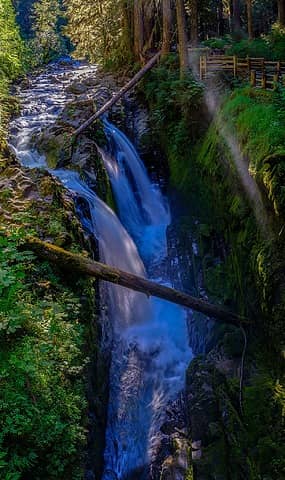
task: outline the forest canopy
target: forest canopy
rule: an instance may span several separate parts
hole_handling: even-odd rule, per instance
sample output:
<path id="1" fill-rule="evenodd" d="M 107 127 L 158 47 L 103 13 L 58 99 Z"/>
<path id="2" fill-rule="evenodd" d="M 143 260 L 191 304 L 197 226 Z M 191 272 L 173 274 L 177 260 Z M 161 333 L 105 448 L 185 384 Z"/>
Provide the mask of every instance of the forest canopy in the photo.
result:
<path id="1" fill-rule="evenodd" d="M 72 51 L 77 57 L 116 66 L 135 60 L 140 60 L 163 45 L 165 51 L 175 48 L 179 31 L 179 18 L 183 17 L 186 30 L 186 38 L 192 46 L 205 45 L 222 49 L 230 47 L 235 40 L 241 43 L 236 53 L 244 55 L 249 54 L 267 57 L 273 46 L 277 51 L 276 56 L 284 56 L 284 52 L 280 45 L 280 38 L 284 36 L 285 9 L 283 0 L 200 0 L 175 0 L 106 0 L 90 2 L 83 2 L 79 0 L 33 0 L 25 1 L 17 0 L 15 3 L 17 16 L 23 36 L 31 42 L 33 50 L 39 52 L 38 61 L 46 62 L 59 55 Z M 8 0 L 1 0 L 7 11 L 13 11 L 12 2 Z"/>

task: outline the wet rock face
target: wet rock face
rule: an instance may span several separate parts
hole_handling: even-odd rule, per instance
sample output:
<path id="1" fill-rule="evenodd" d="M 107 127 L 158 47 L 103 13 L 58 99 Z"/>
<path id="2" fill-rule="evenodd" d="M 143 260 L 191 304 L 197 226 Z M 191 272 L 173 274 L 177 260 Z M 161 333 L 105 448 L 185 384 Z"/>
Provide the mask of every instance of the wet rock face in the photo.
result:
<path id="1" fill-rule="evenodd" d="M 185 399 L 182 393 L 179 398 L 168 406 L 166 413 L 167 417 L 160 430 L 161 434 L 159 445 L 155 458 L 151 466 L 148 480 L 184 480 L 191 466 L 190 447 L 187 431 L 187 424 L 185 404 Z"/>
<path id="2" fill-rule="evenodd" d="M 74 82 L 67 88 L 67 92 L 70 93 L 77 95 L 85 94 L 88 90 L 88 89 L 87 85 L 83 83 L 78 81 L 79 82 Z"/>
<path id="3" fill-rule="evenodd" d="M 237 402 L 237 390 L 231 389 L 228 379 L 238 378 L 239 372 L 239 359 L 229 359 L 221 347 L 216 347 L 206 356 L 195 358 L 191 363 L 187 372 L 186 389 L 186 400 L 188 420 L 188 426 L 192 441 L 191 449 L 193 466 L 196 480 L 217 480 L 248 478 L 247 476 L 240 476 L 233 469 L 235 455 L 239 448 L 238 437 L 242 428 L 239 406 Z"/>
<path id="4" fill-rule="evenodd" d="M 37 149 L 46 156 L 48 164 L 51 168 L 57 168 L 73 162 L 73 156 L 72 133 L 76 129 L 88 118 L 95 112 L 95 105 L 93 100 L 77 100 L 67 104 L 57 119 L 55 123 L 45 129 L 41 135 L 36 141 Z M 78 155 L 74 162 L 78 161 Z M 82 142 L 80 138 L 79 146 Z"/>
<path id="5" fill-rule="evenodd" d="M 83 231 L 80 223 L 77 219 L 75 213 L 73 199 L 55 179 L 47 172 L 36 170 L 32 170 L 21 167 L 14 158 L 11 156 L 6 159 L 4 168 L 0 170 L 0 220 L 11 227 L 16 226 L 20 222 L 19 226 L 22 226 L 25 218 L 25 228 L 32 229 L 42 238 L 52 241 L 59 246 L 69 248 L 72 241 L 72 231 L 78 241 L 83 241 Z M 55 235 L 51 238 L 51 234 Z"/>
<path id="6" fill-rule="evenodd" d="M 56 122 L 56 126 L 61 126 L 65 131 L 76 129 L 88 118 L 94 114 L 96 109 L 94 101 L 91 99 L 82 99 L 76 100 L 68 103 L 59 116 Z"/>
<path id="7" fill-rule="evenodd" d="M 218 401 L 216 392 L 217 386 L 225 384 L 225 378 L 215 368 L 211 363 L 201 359 L 197 358 L 191 362 L 191 363 L 187 373 L 187 400 L 190 426 L 191 426 L 192 441 L 196 442 L 200 441 L 203 446 L 207 446 L 212 441 L 213 437 L 211 432 L 209 429 L 209 425 L 219 419 L 219 414 Z"/>

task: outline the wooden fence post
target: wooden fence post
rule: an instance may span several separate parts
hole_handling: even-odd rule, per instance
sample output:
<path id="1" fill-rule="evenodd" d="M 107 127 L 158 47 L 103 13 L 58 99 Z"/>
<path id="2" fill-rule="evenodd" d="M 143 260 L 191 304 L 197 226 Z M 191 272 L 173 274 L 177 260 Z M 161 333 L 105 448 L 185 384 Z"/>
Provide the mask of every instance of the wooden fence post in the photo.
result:
<path id="1" fill-rule="evenodd" d="M 266 73 L 267 72 L 263 71 L 262 78 L 262 82 L 261 87 L 264 89 L 266 89 L 267 85 L 267 78 Z"/>
<path id="2" fill-rule="evenodd" d="M 256 87 L 256 72 L 255 70 L 251 70 L 250 73 L 250 83 L 252 87 Z"/>
<path id="3" fill-rule="evenodd" d="M 250 74 L 251 68 L 251 60 L 249 56 L 247 56 L 248 69 L 248 73 Z"/>
<path id="4" fill-rule="evenodd" d="M 238 64 L 237 60 L 237 56 L 233 56 L 233 60 L 234 66 L 233 65 L 234 71 L 234 77 L 238 76 L 237 75 L 237 68 Z"/>
<path id="5" fill-rule="evenodd" d="M 204 72 L 203 71 L 204 78 L 206 78 L 207 72 L 207 56 L 203 56 L 203 60 Z"/>
<path id="6" fill-rule="evenodd" d="M 204 56 L 200 56 L 200 79 L 203 80 L 203 76 L 204 64 Z"/>
<path id="7" fill-rule="evenodd" d="M 277 67 L 276 71 L 277 77 L 277 79 L 278 77 L 277 82 L 279 82 L 281 71 L 281 63 L 279 60 L 277 63 Z"/>

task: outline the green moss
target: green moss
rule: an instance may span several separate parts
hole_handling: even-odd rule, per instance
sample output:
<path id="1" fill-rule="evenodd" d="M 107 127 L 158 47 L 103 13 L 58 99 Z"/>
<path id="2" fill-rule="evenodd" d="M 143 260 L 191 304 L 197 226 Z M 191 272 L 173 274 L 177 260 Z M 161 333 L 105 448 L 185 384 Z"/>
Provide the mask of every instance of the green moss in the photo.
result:
<path id="1" fill-rule="evenodd" d="M 285 109 L 280 108 L 280 102 L 283 97 L 283 92 L 277 93 L 255 90 L 249 88 L 237 89 L 225 104 L 222 114 L 225 118 L 229 118 L 233 120 L 233 127 L 237 129 L 239 139 L 244 148 L 244 154 L 248 156 L 249 160 L 249 170 L 253 175 L 257 175 L 263 168 L 265 158 L 273 154 L 284 152 L 285 144 L 284 122 L 285 118 Z"/>
<path id="2" fill-rule="evenodd" d="M 193 468 L 192 466 L 187 470 L 185 480 L 194 480 L 194 475 Z"/>
<path id="3" fill-rule="evenodd" d="M 282 230 L 284 214 L 284 161 L 281 153 L 285 147 L 284 123 L 285 111 L 282 103 L 283 91 L 273 93 L 253 90 L 247 87 L 233 91 L 225 101 L 222 110 L 201 136 L 200 127 L 195 129 L 193 120 L 196 116 L 196 109 L 201 105 L 199 95 L 196 99 L 197 104 L 176 103 L 176 121 L 170 116 L 155 113 L 155 119 L 161 115 L 166 125 L 162 127 L 161 141 L 169 162 L 172 185 L 186 197 L 189 205 L 189 225 L 198 243 L 205 285 L 214 301 L 219 301 L 232 307 L 249 316 L 254 312 L 258 316 L 263 317 L 267 335 L 272 339 L 272 345 L 280 350 L 283 340 L 278 333 L 280 325 L 279 310 L 273 302 L 278 296 L 277 291 L 282 296 L 284 277 L 279 271 L 284 260 L 282 241 L 278 235 Z M 258 228 L 256 220 L 239 178 L 230 150 L 224 138 L 220 133 L 220 126 L 229 118 L 227 125 L 229 132 L 233 132 L 244 155 L 249 161 L 249 170 L 254 174 L 264 196 L 263 201 L 272 229 L 278 234 L 273 238 L 264 238 Z M 226 259 L 218 256 L 216 241 L 225 242 L 227 252 Z M 151 102 L 155 101 L 154 110 L 165 111 L 160 98 L 151 97 Z M 170 80 L 161 86 L 164 90 L 175 88 Z M 192 114 L 192 122 L 188 122 L 188 116 Z M 165 91 L 163 98 L 168 96 Z"/>

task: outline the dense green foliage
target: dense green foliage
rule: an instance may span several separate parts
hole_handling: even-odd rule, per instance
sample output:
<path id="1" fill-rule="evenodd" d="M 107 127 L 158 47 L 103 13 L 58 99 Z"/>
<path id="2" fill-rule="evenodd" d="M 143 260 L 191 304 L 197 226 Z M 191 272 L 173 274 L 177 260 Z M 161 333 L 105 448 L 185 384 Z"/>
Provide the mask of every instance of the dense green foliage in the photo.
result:
<path id="1" fill-rule="evenodd" d="M 226 104 L 223 111 L 224 116 L 234 119 L 233 126 L 237 131 L 243 147 L 243 153 L 249 158 L 249 170 L 256 179 L 267 191 L 267 196 L 270 201 L 276 214 L 284 218 L 285 208 L 285 196 L 282 186 L 284 179 L 285 137 L 284 126 L 285 118 L 284 97 L 285 93 L 283 87 L 274 93 L 270 92 L 254 90 L 249 87 L 235 90 Z"/>
<path id="2" fill-rule="evenodd" d="M 147 100 L 151 107 L 151 114 L 154 136 L 162 136 L 167 140 L 170 136 L 174 141 L 166 143 L 169 155 L 179 171 L 179 175 L 183 175 L 184 170 L 180 168 L 184 150 L 189 148 L 189 141 L 194 142 L 197 135 L 203 131 L 203 120 L 200 109 L 203 93 L 202 86 L 190 75 L 181 81 L 178 70 L 178 60 L 175 54 L 169 56 L 161 62 L 160 66 L 151 72 L 147 80 L 144 84 L 144 89 Z M 171 174 L 175 176 L 175 172 L 173 168 Z"/>
<path id="3" fill-rule="evenodd" d="M 37 182 L 40 194 L 33 206 L 30 202 L 21 212 L 14 211 L 12 206 L 10 226 L 2 227 L 0 234 L 0 375 L 1 382 L 0 401 L 0 477 L 6 480 L 26 478 L 41 479 L 82 479 L 83 459 L 83 448 L 86 443 L 86 381 L 86 367 L 89 361 L 86 351 L 91 354 L 96 345 L 86 348 L 88 335 L 91 340 L 92 321 L 94 314 L 94 290 L 91 281 L 65 277 L 47 263 L 39 261 L 24 245 L 27 233 L 34 234 L 44 233 L 58 243 L 73 240 L 72 225 L 62 206 L 61 193 L 48 177 L 38 177 Z M 1 207 L 7 209 L 13 191 L 3 188 L 0 195 Z M 53 200 L 46 204 L 44 194 Z M 71 249 L 79 249 L 75 240 Z M 89 318 L 89 324 L 85 323 L 85 318 Z"/>
<path id="4" fill-rule="evenodd" d="M 203 42 L 204 45 L 215 49 L 220 49 L 230 55 L 236 55 L 240 57 L 264 58 L 268 60 L 285 60 L 285 30 L 277 24 L 272 26 L 271 32 L 266 35 L 250 40 L 245 38 L 239 41 L 235 41 L 230 34 L 220 38 L 212 38 Z"/>
<path id="5" fill-rule="evenodd" d="M 36 65 L 46 63 L 67 52 L 67 45 L 66 40 L 62 34 L 64 13 L 61 2 L 58 0 L 39 0 L 34 3 L 33 10 L 33 25 L 32 29 L 34 33 L 34 37 L 30 42 L 30 48 L 37 54 L 33 56 L 35 60 Z"/>
<path id="6" fill-rule="evenodd" d="M 65 3 L 67 14 L 68 24 L 66 30 L 76 48 L 75 53 L 80 59 L 86 57 L 93 62 L 98 62 L 114 66 L 121 66 L 124 62 L 128 62 L 131 53 L 126 47 L 130 39 L 127 38 L 128 33 L 124 29 L 124 13 L 122 0 L 95 2 L 86 4 L 79 0 L 66 0 Z"/>
<path id="7" fill-rule="evenodd" d="M 84 357 L 82 351 L 83 329 L 79 321 L 79 313 L 80 305 L 78 297 L 55 276 L 47 264 L 37 265 L 32 254 L 18 247 L 22 234 L 16 233 L 8 237 L 1 235 L 0 244 L 1 287 L 0 292 L 0 326 L 1 402 L 0 413 L 1 431 L 0 438 L 1 478 L 16 480 L 30 472 L 35 480 L 40 479 L 80 478 L 81 466 L 77 464 L 78 460 L 77 451 L 81 443 L 85 441 L 85 433 L 82 424 L 82 417 L 84 386 L 80 377 L 84 366 Z"/>
<path id="8" fill-rule="evenodd" d="M 265 306 L 273 294 L 275 284 L 266 265 L 269 258 L 274 259 L 270 242 L 266 246 L 256 231 L 256 223 L 237 173 L 228 144 L 220 133 L 222 123 L 230 126 L 229 132 L 237 132 L 243 154 L 249 159 L 249 170 L 258 183 L 267 194 L 264 201 L 267 206 L 271 203 L 268 213 L 272 220 L 278 234 L 281 229 L 284 216 L 283 165 L 285 140 L 283 127 L 284 121 L 283 90 L 274 93 L 255 90 L 248 87 L 235 90 L 225 103 L 221 117 L 207 129 L 207 120 L 203 114 L 201 86 L 190 78 L 181 83 L 174 62 L 172 68 L 162 66 L 156 69 L 150 76 L 145 87 L 146 96 L 151 106 L 155 135 L 152 141 L 160 137 L 170 163 L 171 177 L 172 184 L 190 198 L 190 213 L 194 220 L 195 214 L 200 220 L 198 236 L 204 238 L 207 248 L 214 231 L 223 236 L 230 245 L 234 241 L 235 246 L 226 259 L 226 266 L 220 263 L 205 271 L 207 284 L 212 293 L 223 290 L 223 300 L 226 304 L 231 299 L 239 303 L 239 308 L 249 308 L 249 312 L 256 308 L 255 292 L 250 295 L 251 285 L 260 283 L 261 291 L 265 293 L 263 282 L 267 287 L 268 296 L 260 303 Z M 208 176 L 211 189 L 205 189 L 204 182 Z M 222 284 L 226 269 L 228 274 L 226 284 Z M 239 272 L 239 262 L 245 269 L 244 273 Z M 251 264 L 247 261 L 251 251 L 253 256 Z M 238 278 L 240 290 L 235 287 Z M 276 259 L 275 267 L 277 271 L 279 263 Z M 200 202 L 195 198 L 200 195 Z M 253 276 L 257 279 L 253 283 Z M 228 118 L 232 120 L 229 125 Z"/>
<path id="9" fill-rule="evenodd" d="M 1 0 L 0 5 L 0 151 L 3 145 L 5 134 L 5 128 L 7 119 L 11 106 L 8 96 L 9 82 L 17 77 L 23 70 L 24 45 L 20 37 L 19 29 L 16 23 L 15 16 L 15 12 L 11 0 Z"/>

